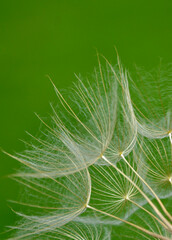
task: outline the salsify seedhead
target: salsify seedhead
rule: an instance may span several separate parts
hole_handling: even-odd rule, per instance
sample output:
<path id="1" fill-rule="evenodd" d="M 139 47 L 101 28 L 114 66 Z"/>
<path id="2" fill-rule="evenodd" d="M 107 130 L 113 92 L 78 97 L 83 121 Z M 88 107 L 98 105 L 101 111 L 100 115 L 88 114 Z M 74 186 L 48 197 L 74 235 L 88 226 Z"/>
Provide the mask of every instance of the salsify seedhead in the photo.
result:
<path id="1" fill-rule="evenodd" d="M 144 179 L 146 179 L 149 184 L 152 188 L 156 189 L 156 191 L 161 198 L 166 198 L 171 196 L 172 194 L 172 156 L 171 146 L 169 143 L 169 139 L 167 138 L 163 139 L 148 139 L 144 137 L 145 138 L 138 139 L 138 143 L 137 158 L 139 162 L 138 163 L 140 171 L 140 175 L 142 175 Z"/>
<path id="2" fill-rule="evenodd" d="M 76 94 L 75 103 L 79 103 L 78 112 L 74 111 L 54 85 L 55 90 L 60 100 L 66 111 L 75 121 L 75 127 L 71 131 L 66 127 L 62 127 L 64 131 L 68 133 L 75 142 L 77 143 L 80 150 L 85 157 L 85 161 L 88 166 L 94 163 L 104 165 L 109 164 L 101 156 L 106 155 L 110 161 L 115 162 L 121 159 L 121 154 L 128 155 L 132 150 L 136 142 L 137 130 L 136 118 L 135 117 L 131 101 L 128 84 L 128 76 L 127 71 L 124 71 L 119 61 L 117 65 L 114 68 L 105 58 L 105 68 L 102 67 L 99 60 L 99 67 L 98 71 L 96 70 L 92 77 L 94 81 L 87 80 L 87 87 L 78 76 L 79 83 L 76 87 L 75 92 Z M 59 117 L 53 108 L 55 115 L 53 118 L 56 126 L 59 127 Z"/>
<path id="3" fill-rule="evenodd" d="M 111 228 L 109 227 L 105 227 L 100 224 L 98 225 L 92 224 L 88 224 L 76 222 L 71 222 L 65 225 L 60 228 L 58 228 L 53 232 L 46 233 L 41 235 L 41 240 L 48 239 L 68 240 L 74 239 L 73 240 L 77 239 L 78 240 L 99 240 L 97 239 L 106 240 L 110 240 L 111 238 Z"/>
<path id="4" fill-rule="evenodd" d="M 138 128 L 139 133 L 149 138 L 159 138 L 170 137 L 172 143 L 171 137 L 172 131 L 172 111 L 171 107 L 172 95 L 172 86 L 171 82 L 172 74 L 172 65 L 170 64 L 164 67 L 161 63 L 158 68 L 153 70 L 149 72 L 146 72 L 142 69 L 137 68 L 136 74 L 134 76 L 134 80 L 131 85 L 131 92 L 133 99 L 133 104 L 137 120 Z M 139 101 L 137 100 L 139 97 Z"/>
<path id="5" fill-rule="evenodd" d="M 118 63 L 114 68 L 104 56 L 104 67 L 98 58 L 98 69 L 87 79 L 77 76 L 78 82 L 72 91 L 72 99 L 63 95 L 52 82 L 60 104 L 56 107 L 52 106 L 51 124 L 47 123 L 38 116 L 46 130 L 42 131 L 42 137 L 37 138 L 30 134 L 32 142 L 27 144 L 28 148 L 22 153 L 9 155 L 24 165 L 22 169 L 11 177 L 22 186 L 19 200 L 11 201 L 12 208 L 20 218 L 16 226 L 10 226 L 7 235 L 11 234 L 7 239 L 44 239 L 105 240 L 115 239 L 121 229 L 120 224 L 126 230 L 128 225 L 132 231 L 132 236 L 126 231 L 128 235 L 123 239 L 139 239 L 137 238 L 169 240 L 172 232 L 172 218 L 168 204 L 172 189 L 171 120 L 171 107 L 170 85 L 166 94 L 160 79 L 170 84 L 169 78 L 165 78 L 164 75 L 159 74 L 158 86 L 154 88 L 150 95 L 151 87 L 147 90 L 140 89 L 136 93 L 135 80 L 131 80 L 131 95 L 128 82 L 129 74 L 123 69 L 118 57 Z M 144 73 L 141 78 L 150 80 Z M 166 136 L 170 137 L 167 142 Z M 168 71 L 168 77 L 171 76 Z M 158 98 L 156 94 L 158 90 Z"/>
<path id="6" fill-rule="evenodd" d="M 38 168 L 32 164 L 28 163 L 25 159 L 23 161 L 21 155 L 19 159 L 17 156 L 11 156 L 22 163 L 26 166 L 24 173 L 19 173 L 11 175 L 11 178 L 15 180 L 18 183 L 23 186 L 20 193 L 20 199 L 16 201 L 10 201 L 16 212 L 23 219 L 18 223 L 17 227 L 10 227 L 13 231 L 13 236 L 9 239 L 42 239 L 41 236 L 48 232 L 54 232 L 58 228 L 71 221 L 77 216 L 81 214 L 86 208 L 90 199 L 91 181 L 89 173 L 87 169 L 79 170 L 72 174 L 58 177 L 50 174 L 43 169 Z M 48 165 L 54 167 L 54 172 L 57 168 L 51 163 Z M 72 158 L 71 161 L 75 161 Z"/>

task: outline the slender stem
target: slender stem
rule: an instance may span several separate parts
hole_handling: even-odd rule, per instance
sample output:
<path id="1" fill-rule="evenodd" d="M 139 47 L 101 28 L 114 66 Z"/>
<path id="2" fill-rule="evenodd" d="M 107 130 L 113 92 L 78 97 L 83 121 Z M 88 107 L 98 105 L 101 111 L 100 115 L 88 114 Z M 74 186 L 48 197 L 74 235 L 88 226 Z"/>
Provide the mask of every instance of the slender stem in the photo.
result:
<path id="1" fill-rule="evenodd" d="M 170 141 L 172 145 L 172 132 L 170 132 L 169 135 Z"/>
<path id="2" fill-rule="evenodd" d="M 152 217 L 158 221 L 162 226 L 168 230 L 167 226 L 159 219 L 153 214 L 149 211 L 140 205 L 130 199 L 127 200 L 139 208 L 146 212 Z"/>
<path id="3" fill-rule="evenodd" d="M 103 159 L 109 164 L 113 167 L 122 175 L 130 182 L 131 182 L 134 187 L 138 190 L 147 201 L 154 210 L 156 213 L 166 225 L 171 232 L 172 230 L 172 226 L 168 221 L 161 213 L 153 203 L 148 197 L 134 182 L 126 175 L 116 166 L 109 161 L 105 156 L 102 156 Z"/>
<path id="4" fill-rule="evenodd" d="M 87 205 L 87 208 L 89 208 L 100 213 L 113 218 L 120 221 L 125 223 L 136 228 L 136 229 L 140 230 L 145 233 L 149 235 L 158 239 L 165 240 L 171 240 L 168 238 L 163 236 L 156 233 L 154 233 L 148 230 L 137 225 L 125 220 L 118 217 L 105 212 L 95 208 L 91 206 Z"/>
<path id="5" fill-rule="evenodd" d="M 157 195 L 149 185 L 135 170 L 129 163 L 126 159 L 122 153 L 121 156 L 122 158 L 125 162 L 138 177 L 147 187 L 152 193 L 155 197 L 161 207 L 163 211 L 170 220 L 172 221 L 172 217 L 166 209 L 165 207 Z"/>

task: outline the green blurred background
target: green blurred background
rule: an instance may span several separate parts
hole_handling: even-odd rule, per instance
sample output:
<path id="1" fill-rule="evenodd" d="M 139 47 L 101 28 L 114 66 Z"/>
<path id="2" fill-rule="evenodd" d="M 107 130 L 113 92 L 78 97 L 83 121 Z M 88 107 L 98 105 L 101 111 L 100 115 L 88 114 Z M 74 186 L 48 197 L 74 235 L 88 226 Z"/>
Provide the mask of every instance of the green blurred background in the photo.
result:
<path id="1" fill-rule="evenodd" d="M 11 153 L 21 151 L 25 148 L 23 144 L 19 139 L 29 139 L 25 132 L 28 131 L 34 134 L 38 134 L 40 125 L 39 121 L 33 113 L 36 112 L 43 116 L 47 116 L 51 112 L 49 104 L 51 102 L 56 103 L 56 96 L 46 74 L 50 75 L 56 85 L 60 89 L 64 89 L 71 86 L 76 80 L 74 73 L 79 73 L 84 76 L 93 71 L 93 69 L 97 64 L 96 51 L 100 52 L 113 63 L 116 63 L 116 56 L 114 46 L 117 47 L 123 65 L 127 68 L 132 71 L 134 64 L 140 66 L 144 66 L 149 69 L 157 65 L 162 57 L 164 62 L 172 62 L 172 0 L 155 1 L 109 0 L 104 1 L 100 0 L 46 0 L 32 0 L 28 1 L 16 0 L 0 0 L 0 7 L 0 105 L 0 147 Z M 8 208 L 8 204 L 6 200 L 10 199 L 17 194 L 17 190 L 13 182 L 6 178 L 7 175 L 15 171 L 19 164 L 16 161 L 1 153 L 0 155 L 0 227 L 14 224 L 15 218 L 15 214 Z"/>

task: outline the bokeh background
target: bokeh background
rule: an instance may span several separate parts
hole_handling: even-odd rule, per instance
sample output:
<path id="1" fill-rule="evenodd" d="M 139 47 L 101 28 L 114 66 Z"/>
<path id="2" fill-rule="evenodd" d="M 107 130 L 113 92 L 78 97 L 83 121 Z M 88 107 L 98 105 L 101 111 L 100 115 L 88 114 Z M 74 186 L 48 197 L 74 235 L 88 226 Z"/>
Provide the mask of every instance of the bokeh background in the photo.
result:
<path id="1" fill-rule="evenodd" d="M 50 82 L 46 76 L 47 74 L 51 77 L 58 88 L 63 89 L 70 88 L 76 80 L 74 73 L 80 74 L 84 76 L 91 72 L 97 64 L 96 50 L 101 53 L 113 63 L 116 63 L 116 55 L 114 46 L 117 47 L 121 60 L 124 66 L 132 72 L 134 65 L 143 66 L 149 70 L 158 64 L 161 57 L 165 63 L 172 62 L 172 0 L 153 0 L 149 1 L 145 0 L 108 0 L 104 1 L 100 0 L 32 0 L 28 1 L 16 0 L 0 0 L 0 7 L 0 122 L 0 147 L 11 153 L 23 151 L 25 146 L 19 139 L 27 140 L 28 136 L 24 131 L 28 131 L 35 135 L 39 133 L 40 123 L 34 114 L 36 112 L 43 116 L 48 116 L 51 110 L 49 104 L 51 102 L 55 103 L 57 99 Z M 13 183 L 6 177 L 11 173 L 15 171 L 18 167 L 18 163 L 14 160 L 0 152 L 0 229 L 4 226 L 14 224 L 15 219 L 15 215 L 8 206 L 7 200 L 12 198 L 16 195 L 18 190 Z"/>

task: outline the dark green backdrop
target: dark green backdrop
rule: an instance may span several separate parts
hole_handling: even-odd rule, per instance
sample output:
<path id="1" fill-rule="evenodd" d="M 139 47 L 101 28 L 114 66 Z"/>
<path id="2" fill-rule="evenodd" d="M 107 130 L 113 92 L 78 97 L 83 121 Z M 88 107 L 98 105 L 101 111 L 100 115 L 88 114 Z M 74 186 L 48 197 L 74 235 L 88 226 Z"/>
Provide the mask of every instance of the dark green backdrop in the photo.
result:
<path id="1" fill-rule="evenodd" d="M 134 64 L 144 66 L 148 69 L 153 67 L 159 63 L 160 56 L 166 62 L 172 62 L 172 0 L 155 1 L 121 0 L 106 1 L 100 0 L 29 0 L 0 0 L 0 7 L 0 115 L 0 146 L 7 151 L 11 152 L 24 150 L 24 146 L 18 139 L 28 139 L 25 130 L 34 134 L 38 133 L 40 124 L 38 119 L 35 117 L 34 112 L 38 113 L 42 116 L 47 116 L 50 111 L 49 102 L 56 102 L 56 97 L 51 84 L 45 74 L 49 74 L 58 88 L 61 89 L 72 86 L 72 82 L 76 81 L 74 73 L 81 73 L 84 77 L 88 72 L 92 72 L 95 65 L 97 65 L 96 50 L 104 55 L 114 63 L 116 62 L 116 58 L 114 46 L 116 46 L 123 64 L 128 68 L 132 70 Z M 0 154 L 0 226 L 14 224 L 15 216 L 8 207 L 7 199 L 11 199 L 17 192 L 17 190 L 12 182 L 5 177 L 14 171 L 18 165 L 14 160 L 1 153 Z"/>

